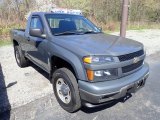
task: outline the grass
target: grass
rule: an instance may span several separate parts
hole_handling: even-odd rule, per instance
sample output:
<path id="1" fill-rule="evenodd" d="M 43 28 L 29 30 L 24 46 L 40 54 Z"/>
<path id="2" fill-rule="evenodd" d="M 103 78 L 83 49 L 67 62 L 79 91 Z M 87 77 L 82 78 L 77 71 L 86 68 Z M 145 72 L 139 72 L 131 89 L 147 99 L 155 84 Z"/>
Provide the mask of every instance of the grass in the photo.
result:
<path id="1" fill-rule="evenodd" d="M 0 47 L 8 45 L 11 45 L 12 44 L 11 40 L 7 39 L 5 40 L 0 40 Z"/>
<path id="2" fill-rule="evenodd" d="M 128 25 L 128 30 L 137 30 L 150 29 L 160 29 L 160 23 L 145 23 L 141 22 L 143 23 L 132 23 Z"/>
<path id="3" fill-rule="evenodd" d="M 104 33 L 109 34 L 110 34 L 114 32 L 118 32 L 121 31 L 117 29 L 113 31 L 107 30 L 103 30 Z"/>
<path id="4" fill-rule="evenodd" d="M 128 23 L 127 30 L 136 30 L 143 31 L 145 29 L 160 29 L 160 23 L 142 23 L 144 22 L 140 23 L 134 22 L 136 23 Z M 115 22 L 115 24 L 113 25 L 115 25 L 113 30 L 104 29 L 104 31 L 103 29 L 104 33 L 110 34 L 114 32 L 119 32 L 120 30 L 120 22 Z"/>

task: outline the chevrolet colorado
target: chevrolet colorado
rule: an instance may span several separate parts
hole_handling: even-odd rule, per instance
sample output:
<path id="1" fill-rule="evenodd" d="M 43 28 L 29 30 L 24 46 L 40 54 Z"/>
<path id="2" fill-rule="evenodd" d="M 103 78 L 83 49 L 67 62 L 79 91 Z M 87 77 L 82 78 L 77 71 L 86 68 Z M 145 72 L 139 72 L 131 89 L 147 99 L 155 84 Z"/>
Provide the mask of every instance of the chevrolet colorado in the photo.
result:
<path id="1" fill-rule="evenodd" d="M 48 12 L 34 12 L 29 16 L 26 29 L 15 29 L 11 31 L 11 38 L 13 41 L 14 50 L 15 54 L 15 58 L 19 67 L 27 67 L 30 61 L 38 66 L 49 74 L 55 95 L 57 100 L 62 108 L 69 112 L 73 112 L 79 109 L 83 105 L 90 107 L 96 105 L 102 104 L 110 101 L 124 97 L 128 93 L 134 93 L 138 90 L 144 86 L 145 82 L 148 77 L 149 73 L 149 68 L 148 64 L 144 61 L 145 57 L 145 53 L 143 44 L 133 40 L 126 38 L 118 36 L 104 34 L 103 32 L 90 21 L 81 14 L 62 13 Z"/>

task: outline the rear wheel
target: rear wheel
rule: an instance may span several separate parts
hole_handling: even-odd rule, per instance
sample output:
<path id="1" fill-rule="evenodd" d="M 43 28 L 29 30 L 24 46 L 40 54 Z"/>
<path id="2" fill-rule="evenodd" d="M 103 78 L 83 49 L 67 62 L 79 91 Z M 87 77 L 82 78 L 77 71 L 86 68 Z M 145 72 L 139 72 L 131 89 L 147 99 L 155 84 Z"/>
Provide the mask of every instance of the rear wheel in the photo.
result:
<path id="1" fill-rule="evenodd" d="M 23 54 L 21 49 L 20 46 L 15 46 L 14 48 L 15 58 L 17 63 L 19 67 L 24 68 L 22 67 L 27 67 L 29 65 L 29 61 L 25 58 L 24 54 Z"/>
<path id="2" fill-rule="evenodd" d="M 78 110 L 81 106 L 81 102 L 79 92 L 78 85 L 75 77 L 71 71 L 69 69 L 65 68 L 61 68 L 59 69 L 54 72 L 52 80 L 53 88 L 56 98 L 61 107 L 65 110 L 69 112 L 74 112 Z"/>

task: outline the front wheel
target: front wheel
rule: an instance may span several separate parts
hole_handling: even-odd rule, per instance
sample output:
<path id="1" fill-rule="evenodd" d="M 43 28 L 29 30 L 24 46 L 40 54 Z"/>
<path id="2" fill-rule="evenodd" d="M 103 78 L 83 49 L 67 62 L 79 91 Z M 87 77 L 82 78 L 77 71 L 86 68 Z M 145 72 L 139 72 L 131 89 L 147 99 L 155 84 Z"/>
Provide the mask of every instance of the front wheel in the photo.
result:
<path id="1" fill-rule="evenodd" d="M 52 80 L 53 88 L 56 98 L 61 107 L 65 110 L 69 112 L 74 112 L 78 110 L 81 106 L 81 102 L 79 92 L 78 85 L 75 77 L 71 71 L 69 69 L 65 68 L 61 68 L 59 69 L 54 72 Z"/>

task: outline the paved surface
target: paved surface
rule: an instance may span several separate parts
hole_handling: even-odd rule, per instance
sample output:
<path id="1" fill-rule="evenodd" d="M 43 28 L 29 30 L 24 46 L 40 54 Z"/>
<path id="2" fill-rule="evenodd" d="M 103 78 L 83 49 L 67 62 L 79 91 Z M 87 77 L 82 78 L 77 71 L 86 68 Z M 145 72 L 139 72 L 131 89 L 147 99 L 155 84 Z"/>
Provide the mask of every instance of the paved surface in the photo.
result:
<path id="1" fill-rule="evenodd" d="M 140 32 L 134 31 L 130 31 L 127 33 L 129 37 L 139 41 L 143 42 L 146 47 L 147 51 L 147 61 L 149 62 L 151 69 L 151 74 L 148 80 L 145 88 L 141 90 L 124 103 L 119 101 L 105 106 L 101 108 L 89 109 L 84 108 L 76 113 L 70 114 L 64 111 L 58 104 L 52 92 L 52 86 L 47 78 L 48 77 L 46 73 L 35 66 L 30 67 L 22 69 L 17 66 L 14 58 L 12 46 L 8 46 L 2 47 L 0 49 L 0 120 L 3 119 L 19 120 L 42 119 L 40 120 L 47 119 L 51 120 L 54 119 L 86 119 L 90 120 L 90 119 L 94 120 L 105 119 L 134 119 L 132 120 L 139 119 L 156 119 L 160 118 L 160 103 L 159 101 L 160 97 L 159 90 L 160 80 L 159 82 L 160 74 L 159 75 L 160 67 L 160 63 L 159 61 L 160 57 L 160 53 L 152 55 L 151 54 L 157 52 L 155 51 L 160 51 L 160 30 L 145 30 Z M 12 108 L 12 112 L 6 112 L 3 114 L 1 114 L 5 110 Z"/>
<path id="2" fill-rule="evenodd" d="M 159 61 L 160 57 L 160 53 L 158 53 L 147 57 L 147 62 L 149 63 L 150 67 L 150 75 L 144 88 L 139 91 L 128 99 L 128 100 L 123 103 L 122 100 L 120 100 L 102 107 L 94 108 L 90 109 L 86 108 L 83 108 L 77 112 L 72 114 L 68 113 L 61 108 L 58 104 L 53 94 L 48 95 L 35 101 L 21 107 L 14 109 L 9 113 L 5 115 L 2 116 L 5 117 L 9 116 L 11 120 L 32 120 L 30 119 L 39 120 L 123 120 L 121 119 L 130 120 L 159 120 L 160 116 L 160 96 L 159 91 L 160 79 L 159 81 L 160 75 L 159 73 L 160 69 L 160 65 Z"/>

